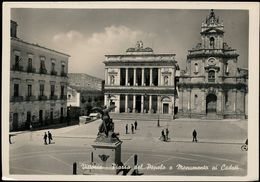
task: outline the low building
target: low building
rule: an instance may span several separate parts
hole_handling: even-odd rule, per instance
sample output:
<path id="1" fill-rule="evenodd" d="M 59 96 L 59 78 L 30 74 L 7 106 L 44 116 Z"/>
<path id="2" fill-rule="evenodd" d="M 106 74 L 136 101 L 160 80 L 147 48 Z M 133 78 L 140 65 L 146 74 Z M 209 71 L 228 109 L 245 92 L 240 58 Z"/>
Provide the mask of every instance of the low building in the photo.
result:
<path id="1" fill-rule="evenodd" d="M 79 73 L 69 73 L 69 85 L 67 95 L 68 100 L 67 104 L 68 108 L 71 112 L 70 112 L 71 117 L 75 119 L 80 115 L 89 115 L 93 107 L 99 107 L 104 105 L 103 94 L 104 81 L 101 79 L 87 74 Z"/>
<path id="2" fill-rule="evenodd" d="M 48 125 L 57 122 L 63 122 L 67 114 L 67 86 L 68 80 L 67 76 L 69 55 L 35 44 L 29 43 L 17 37 L 17 23 L 11 20 L 11 45 L 10 52 L 11 50 L 10 67 L 10 130 L 12 131 L 24 129 L 28 129 L 31 125 L 35 127 Z"/>

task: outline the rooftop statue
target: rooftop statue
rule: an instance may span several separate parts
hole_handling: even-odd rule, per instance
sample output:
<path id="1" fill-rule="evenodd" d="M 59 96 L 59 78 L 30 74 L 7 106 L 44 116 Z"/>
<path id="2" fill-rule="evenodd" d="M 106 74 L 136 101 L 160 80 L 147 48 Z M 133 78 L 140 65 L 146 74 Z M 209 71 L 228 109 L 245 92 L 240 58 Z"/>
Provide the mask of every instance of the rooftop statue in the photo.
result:
<path id="1" fill-rule="evenodd" d="M 109 112 L 115 108 L 117 107 L 115 106 L 109 106 L 108 109 L 105 105 L 105 107 L 95 107 L 91 110 L 99 112 L 101 115 L 102 122 L 100 126 L 99 125 L 99 130 L 97 135 L 96 142 L 100 142 L 111 143 L 119 141 L 122 141 L 117 137 L 119 134 L 120 133 L 115 133 L 114 130 L 114 124 L 112 120 L 109 115 Z"/>

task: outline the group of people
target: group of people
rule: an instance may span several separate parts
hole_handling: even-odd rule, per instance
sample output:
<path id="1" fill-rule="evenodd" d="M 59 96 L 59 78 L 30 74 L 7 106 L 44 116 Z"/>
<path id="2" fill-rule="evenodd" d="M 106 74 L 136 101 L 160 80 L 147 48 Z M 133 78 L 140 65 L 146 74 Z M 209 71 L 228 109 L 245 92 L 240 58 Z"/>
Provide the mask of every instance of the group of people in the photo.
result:
<path id="1" fill-rule="evenodd" d="M 46 131 L 43 138 L 44 140 L 44 144 L 47 145 L 48 145 L 47 140 L 47 138 L 50 145 L 52 140 L 53 140 L 52 135 L 50 131 L 49 130 L 47 135 Z"/>
<path id="2" fill-rule="evenodd" d="M 168 141 L 169 139 L 169 131 L 167 127 L 164 133 L 164 128 L 161 132 L 161 137 L 163 141 Z M 165 133 L 166 133 L 166 134 L 165 135 Z"/>
<path id="3" fill-rule="evenodd" d="M 169 131 L 167 127 L 165 130 L 165 131 L 164 133 L 164 128 L 161 132 L 161 137 L 162 141 L 168 141 L 169 139 Z M 198 141 L 197 138 L 197 131 L 194 129 L 192 133 L 192 134 L 193 137 L 192 142 L 197 142 Z"/>
<path id="4" fill-rule="evenodd" d="M 132 134 L 134 134 L 134 130 L 137 130 L 137 121 L 135 121 L 134 124 L 131 124 L 131 128 Z M 126 134 L 128 134 L 128 124 L 126 124 L 125 128 L 126 130 Z"/>

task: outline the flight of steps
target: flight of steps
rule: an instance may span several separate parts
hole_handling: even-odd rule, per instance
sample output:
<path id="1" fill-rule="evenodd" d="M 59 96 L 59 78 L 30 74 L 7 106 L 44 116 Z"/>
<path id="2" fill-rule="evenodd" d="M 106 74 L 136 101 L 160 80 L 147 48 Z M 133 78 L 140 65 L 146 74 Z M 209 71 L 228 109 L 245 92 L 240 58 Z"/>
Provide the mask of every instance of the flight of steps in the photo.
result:
<path id="1" fill-rule="evenodd" d="M 131 120 L 148 121 L 157 121 L 159 117 L 160 120 L 171 120 L 173 119 L 173 115 L 169 114 L 159 114 L 161 115 L 156 114 L 152 114 L 146 113 L 147 114 L 139 113 L 110 113 L 110 117 L 114 120 Z"/>

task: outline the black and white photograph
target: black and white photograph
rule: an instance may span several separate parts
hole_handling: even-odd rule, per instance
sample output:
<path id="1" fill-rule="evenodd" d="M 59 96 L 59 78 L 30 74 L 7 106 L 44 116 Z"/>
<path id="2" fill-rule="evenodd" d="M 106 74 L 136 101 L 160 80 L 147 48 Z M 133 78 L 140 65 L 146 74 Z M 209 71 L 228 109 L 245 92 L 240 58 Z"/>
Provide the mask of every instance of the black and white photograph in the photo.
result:
<path id="1" fill-rule="evenodd" d="M 8 180 L 16 179 L 37 180 L 123 180 L 208 180 L 259 180 L 258 172 L 259 98 L 259 3 L 201 3 L 115 2 L 74 2 L 6 3 L 3 10 L 3 34 L 2 83 L 2 164 L 3 179 Z"/>

